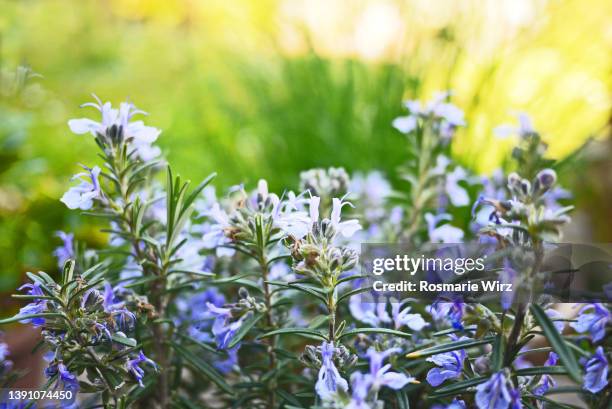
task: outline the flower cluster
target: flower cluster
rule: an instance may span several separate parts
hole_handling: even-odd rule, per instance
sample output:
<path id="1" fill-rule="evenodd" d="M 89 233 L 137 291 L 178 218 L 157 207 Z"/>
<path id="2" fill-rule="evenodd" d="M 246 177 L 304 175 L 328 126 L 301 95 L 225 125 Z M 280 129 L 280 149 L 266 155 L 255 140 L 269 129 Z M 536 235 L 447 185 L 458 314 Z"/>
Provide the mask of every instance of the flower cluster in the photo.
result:
<path id="1" fill-rule="evenodd" d="M 602 407 L 610 399 L 609 384 L 611 315 L 608 304 L 597 302 L 581 306 L 575 318 L 564 316 L 549 301 L 502 298 L 483 304 L 460 298 L 440 298 L 428 304 L 371 294 L 359 267 L 360 243 L 460 243 L 471 239 L 491 244 L 491 256 L 504 261 L 499 273 L 502 282 L 522 283 L 528 292 L 539 271 L 544 243 L 559 240 L 571 209 L 560 204 L 572 195 L 558 187 L 558 168 L 545 155 L 547 147 L 526 116 L 520 116 L 518 147 L 512 152 L 519 173 L 499 170 L 490 177 L 477 176 L 451 159 L 454 134 L 466 124 L 462 111 L 449 101 L 450 94 L 442 93 L 429 102 L 407 101 L 408 113 L 391 124 L 408 140 L 407 160 L 399 176 L 408 186 L 394 187 L 380 171 L 350 176 L 343 168 L 313 169 L 301 172 L 298 189 L 272 193 L 264 179 L 253 190 L 240 184 L 221 194 L 208 185 L 212 176 L 193 188 L 167 168 L 165 185 L 157 178 L 162 168 L 161 151 L 154 145 L 161 131 L 133 118 L 144 113 L 127 102 L 114 109 L 109 103 L 84 104 L 100 111 L 101 120 L 77 119 L 68 122 L 75 134 L 92 134 L 104 163 L 83 167 L 61 200 L 67 207 L 107 220 L 108 244 L 101 249 L 86 249 L 72 233 L 56 232 L 61 244 L 54 253 L 59 263 L 59 280 L 43 272 L 29 275 L 17 297 L 27 302 L 16 316 L 2 323 L 19 322 L 40 328 L 45 349 L 47 388 L 89 394 L 88 404 L 111 409 L 134 407 L 245 407 L 275 409 L 285 407 L 363 409 L 426 407 L 441 409 L 509 409 L 542 407 L 551 403 L 561 373 L 577 384 L 577 392 L 591 407 Z M 10 368 L 5 345 L 0 343 L 0 377 Z M 541 366 L 531 359 L 533 352 L 549 353 Z M 535 335 L 543 334 L 546 343 L 533 344 Z M 66 405 L 78 407 L 80 398 Z"/>

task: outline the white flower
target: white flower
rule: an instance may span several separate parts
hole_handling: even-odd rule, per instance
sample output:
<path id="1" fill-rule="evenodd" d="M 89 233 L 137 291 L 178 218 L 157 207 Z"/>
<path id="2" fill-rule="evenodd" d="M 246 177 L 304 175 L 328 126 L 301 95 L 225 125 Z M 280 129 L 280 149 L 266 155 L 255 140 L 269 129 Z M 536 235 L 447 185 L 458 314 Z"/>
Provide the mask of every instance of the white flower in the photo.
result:
<path id="1" fill-rule="evenodd" d="M 464 234 L 462 230 L 449 224 L 445 224 L 436 228 L 439 221 L 446 220 L 451 220 L 451 216 L 445 213 L 435 216 L 430 213 L 426 213 L 425 218 L 427 223 L 429 238 L 432 243 L 461 243 L 463 239 Z"/>
<path id="2" fill-rule="evenodd" d="M 335 230 L 339 233 L 344 237 L 347 238 L 351 237 L 354 233 L 362 228 L 358 221 L 355 219 L 342 222 L 340 220 L 341 210 L 344 205 L 353 206 L 348 202 L 342 202 L 339 198 L 334 198 L 332 203 L 333 203 L 331 215 L 331 223 Z"/>
<path id="3" fill-rule="evenodd" d="M 446 175 L 445 189 L 448 196 L 452 204 L 457 207 L 463 206 L 467 206 L 470 202 L 469 196 L 467 192 L 464 188 L 459 185 L 459 182 L 466 180 L 467 174 L 465 170 L 460 167 L 456 167 L 454 170 Z"/>
<path id="4" fill-rule="evenodd" d="M 92 208 L 94 199 L 101 197 L 101 191 L 98 179 L 101 169 L 97 166 L 91 169 L 83 166 L 87 171 L 75 175 L 72 179 L 80 180 L 80 183 L 76 186 L 71 187 L 62 197 L 60 200 L 70 209 L 76 209 L 87 210 Z"/>
<path id="5" fill-rule="evenodd" d="M 108 128 L 114 125 L 122 128 L 124 137 L 129 140 L 132 145 L 141 159 L 147 161 L 159 156 L 161 150 L 157 147 L 152 145 L 156 140 L 161 132 L 159 129 L 145 125 L 142 121 L 138 121 L 130 122 L 133 116 L 146 113 L 136 108 L 133 104 L 125 102 L 121 103 L 119 109 L 114 109 L 109 101 L 103 104 L 94 94 L 97 103 L 87 103 L 82 106 L 90 106 L 98 109 L 101 113 L 101 122 L 97 122 L 87 118 L 75 119 L 69 120 L 68 124 L 72 132 L 76 134 L 82 134 L 91 133 L 94 137 L 98 134 L 105 135 Z"/>

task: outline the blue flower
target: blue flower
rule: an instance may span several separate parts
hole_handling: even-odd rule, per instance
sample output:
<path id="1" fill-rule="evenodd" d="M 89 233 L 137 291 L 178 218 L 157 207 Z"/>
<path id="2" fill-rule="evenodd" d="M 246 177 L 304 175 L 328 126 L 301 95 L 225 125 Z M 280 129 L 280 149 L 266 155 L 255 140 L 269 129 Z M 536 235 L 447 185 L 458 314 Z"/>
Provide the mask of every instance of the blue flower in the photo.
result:
<path id="1" fill-rule="evenodd" d="M 564 322 L 566 321 L 560 320 L 563 318 L 561 314 L 557 311 L 551 308 L 545 310 L 545 311 L 547 315 L 552 321 L 554 326 L 557 330 L 561 334 L 565 328 L 566 323 Z"/>
<path id="2" fill-rule="evenodd" d="M 11 370 L 13 366 L 13 362 L 7 359 L 10 353 L 8 346 L 6 343 L 0 342 L 0 378 Z"/>
<path id="3" fill-rule="evenodd" d="M 368 409 L 372 407 L 367 401 L 369 395 L 377 396 L 378 391 L 384 386 L 396 390 L 403 388 L 408 383 L 415 382 L 415 379 L 402 373 L 389 371 L 391 364 L 383 365 L 384 361 L 388 356 L 401 351 L 399 348 L 392 348 L 385 351 L 379 352 L 373 348 L 369 348 L 366 355 L 369 359 L 370 365 L 370 369 L 369 373 L 365 374 L 358 372 L 352 373 L 351 380 L 352 393 L 350 402 L 346 409 Z"/>
<path id="4" fill-rule="evenodd" d="M 319 371 L 317 381 L 315 385 L 315 389 L 320 398 L 325 401 L 332 399 L 339 390 L 346 391 L 348 390 L 348 384 L 346 380 L 341 377 L 333 361 L 333 357 L 335 349 L 333 342 L 326 342 L 324 341 L 321 346 L 322 365 Z"/>
<path id="5" fill-rule="evenodd" d="M 427 311 L 435 321 L 449 322 L 455 329 L 461 330 L 464 328 L 462 322 L 465 308 L 465 304 L 461 299 L 457 298 L 451 301 L 436 301 L 431 305 L 426 308 Z"/>
<path id="6" fill-rule="evenodd" d="M 47 311 L 47 301 L 43 299 L 39 299 L 32 302 L 21 308 L 19 314 L 22 316 L 43 313 Z M 34 282 L 32 283 L 25 284 L 18 289 L 19 290 L 28 289 L 27 294 L 34 296 L 44 296 L 39 282 Z M 25 324 L 30 322 L 33 326 L 37 327 L 41 326 L 45 324 L 45 319 L 41 317 L 37 317 L 33 318 L 28 318 L 19 321 Z"/>
<path id="7" fill-rule="evenodd" d="M 8 345 L 6 343 L 0 342 L 0 364 L 2 364 L 6 359 L 9 355 L 10 351 L 9 353 Z"/>
<path id="8" fill-rule="evenodd" d="M 116 329 L 125 332 L 129 332 L 134 328 L 136 321 L 136 315 L 126 309 L 124 303 L 115 301 L 114 290 L 108 281 L 104 283 L 103 306 L 105 312 L 111 315 L 116 325 Z"/>
<path id="9" fill-rule="evenodd" d="M 604 389 L 608 384 L 608 362 L 603 349 L 600 345 L 591 357 L 583 362 L 586 373 L 584 377 L 583 386 L 584 389 L 592 393 L 597 393 Z"/>
<path id="10" fill-rule="evenodd" d="M 57 369 L 59 374 L 57 387 L 60 386 L 63 390 L 76 392 L 79 388 L 77 377 L 75 375 L 68 371 L 67 367 L 62 363 L 57 364 Z"/>
<path id="11" fill-rule="evenodd" d="M 391 322 L 391 318 L 386 310 L 387 301 L 385 300 L 381 302 L 375 302 L 374 300 L 366 298 L 369 294 L 364 294 L 360 296 L 354 296 L 349 299 L 349 309 L 353 317 L 357 320 L 370 325 L 374 327 L 378 327 L 385 323 Z"/>
<path id="12" fill-rule="evenodd" d="M 36 409 L 37 407 L 35 403 L 27 400 L 18 400 L 20 401 L 5 399 L 7 400 L 0 401 L 0 409 Z"/>
<path id="13" fill-rule="evenodd" d="M 367 402 L 367 398 L 370 391 L 371 383 L 371 376 L 368 374 L 364 374 L 360 372 L 356 372 L 351 375 L 351 390 L 352 388 L 351 400 L 349 404 L 345 409 L 370 409 L 371 407 Z"/>
<path id="14" fill-rule="evenodd" d="M 553 377 L 547 374 L 543 374 L 537 386 L 533 391 L 534 395 L 543 395 L 552 387 L 556 386 L 556 382 Z M 548 357 L 544 364 L 545 367 L 548 367 L 557 365 L 558 359 L 558 355 L 554 352 L 550 352 Z"/>
<path id="15" fill-rule="evenodd" d="M 412 307 L 408 306 L 403 309 L 400 308 L 405 304 L 406 300 L 401 302 L 391 299 L 392 318 L 394 323 L 395 329 L 399 329 L 404 326 L 406 326 L 414 331 L 421 331 L 425 327 L 429 325 L 422 317 L 419 313 L 410 313 Z"/>
<path id="16" fill-rule="evenodd" d="M 143 380 L 145 374 L 144 370 L 140 366 L 140 364 L 143 363 L 150 366 L 156 371 L 158 370 L 157 364 L 150 359 L 146 357 L 142 351 L 140 351 L 137 357 L 133 359 L 129 359 L 126 364 L 126 370 L 132 374 L 141 387 L 144 387 Z"/>
<path id="17" fill-rule="evenodd" d="M 218 256 L 232 256 L 236 252 L 232 249 L 224 247 L 232 241 L 227 237 L 226 232 L 231 226 L 229 220 L 229 215 L 223 210 L 218 202 L 214 202 L 209 209 L 203 212 L 203 215 L 208 217 L 212 220 L 212 224 L 205 225 L 205 231 L 202 238 L 204 248 L 212 249 L 215 248 Z"/>
<path id="18" fill-rule="evenodd" d="M 225 303 L 225 297 L 214 286 L 196 294 L 187 299 L 179 298 L 176 303 L 179 313 L 177 320 L 177 324 L 183 322 L 187 323 L 190 336 L 202 342 L 208 342 L 212 341 L 211 330 L 215 316 L 208 309 L 206 305 L 209 302 L 218 307 L 222 307 Z"/>
<path id="19" fill-rule="evenodd" d="M 436 387 L 440 385 L 445 381 L 449 379 L 454 379 L 461 376 L 463 369 L 464 361 L 468 355 L 464 349 L 459 350 L 434 355 L 427 359 L 428 362 L 431 362 L 438 366 L 429 370 L 427 376 L 427 380 L 430 385 Z"/>
<path id="20" fill-rule="evenodd" d="M 401 352 L 400 348 L 391 348 L 385 351 L 379 352 L 372 347 L 368 349 L 366 354 L 369 359 L 370 367 L 370 374 L 372 378 L 372 389 L 377 390 L 384 386 L 397 390 L 403 388 L 407 383 L 414 382 L 414 378 L 406 376 L 405 374 L 397 372 L 390 372 L 391 364 L 382 365 L 385 359 L 392 354 Z"/>
<path id="21" fill-rule="evenodd" d="M 213 363 L 214 367 L 224 374 L 227 374 L 236 368 L 238 364 L 238 352 L 240 348 L 240 343 L 234 347 L 226 350 L 228 356 L 225 360 L 217 361 Z"/>
<path id="22" fill-rule="evenodd" d="M 232 316 L 230 308 L 221 308 L 207 301 L 206 305 L 209 311 L 215 318 L 212 328 L 212 330 L 218 349 L 226 349 L 233 338 L 242 325 L 243 321 L 242 319 L 232 322 L 231 323 Z"/>
<path id="23" fill-rule="evenodd" d="M 570 326 L 575 329 L 579 333 L 589 333 L 591 336 L 593 341 L 596 342 L 600 341 L 604 338 L 606 330 L 606 326 L 611 322 L 611 315 L 606 306 L 600 303 L 593 303 L 582 308 L 576 322 L 570 323 Z"/>
<path id="24" fill-rule="evenodd" d="M 511 393 L 513 389 L 510 380 L 506 378 L 505 372 L 501 371 L 491 375 L 488 381 L 477 386 L 476 390 L 475 399 L 476 404 L 479 409 L 507 409 L 515 399 Z"/>
<path id="25" fill-rule="evenodd" d="M 94 199 L 100 199 L 102 194 L 98 178 L 102 170 L 97 166 L 90 168 L 83 166 L 86 172 L 80 173 L 71 178 L 74 179 L 80 180 L 80 183 L 76 186 L 71 187 L 62 197 L 60 200 L 70 209 L 76 209 L 87 210 L 92 208 Z"/>
<path id="26" fill-rule="evenodd" d="M 54 256 L 58 259 L 58 268 L 63 269 L 65 262 L 69 259 L 74 258 L 74 247 L 73 243 L 74 235 L 70 233 L 65 233 L 61 231 L 57 231 L 56 234 L 62 241 L 62 246 L 57 247 L 53 252 Z"/>

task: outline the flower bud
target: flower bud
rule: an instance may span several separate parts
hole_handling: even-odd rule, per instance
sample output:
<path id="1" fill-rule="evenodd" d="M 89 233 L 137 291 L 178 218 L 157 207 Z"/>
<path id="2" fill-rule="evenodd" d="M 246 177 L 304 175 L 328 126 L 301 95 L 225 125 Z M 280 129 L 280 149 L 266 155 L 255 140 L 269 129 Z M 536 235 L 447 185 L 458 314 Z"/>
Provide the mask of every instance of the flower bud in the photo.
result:
<path id="1" fill-rule="evenodd" d="M 544 169 L 539 172 L 536 176 L 534 183 L 534 189 L 539 195 L 543 194 L 550 189 L 556 182 L 557 177 L 555 171 L 551 169 Z"/>

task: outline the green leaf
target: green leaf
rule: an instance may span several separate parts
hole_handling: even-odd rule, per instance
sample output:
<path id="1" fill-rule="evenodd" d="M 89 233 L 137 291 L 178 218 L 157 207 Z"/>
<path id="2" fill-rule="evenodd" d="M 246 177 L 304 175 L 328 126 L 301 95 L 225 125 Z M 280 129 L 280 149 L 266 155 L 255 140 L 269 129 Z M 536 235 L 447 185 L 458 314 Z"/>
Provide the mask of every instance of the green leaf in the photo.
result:
<path id="1" fill-rule="evenodd" d="M 259 336 L 258 339 L 260 339 L 276 335 L 281 335 L 294 334 L 303 336 L 307 338 L 312 338 L 325 341 L 327 340 L 327 337 L 321 333 L 317 331 L 305 328 L 284 328 L 268 332 Z"/>
<path id="2" fill-rule="evenodd" d="M 395 393 L 398 405 L 397 407 L 400 409 L 410 409 L 410 402 L 405 390 L 397 390 Z"/>
<path id="3" fill-rule="evenodd" d="M 454 383 L 447 386 L 436 389 L 436 391 L 430 394 L 430 397 L 433 398 L 441 397 L 455 394 L 460 391 L 465 391 L 469 388 L 475 386 L 484 382 L 490 379 L 486 376 L 482 376 Z"/>
<path id="4" fill-rule="evenodd" d="M 202 271 L 186 270 L 172 270 L 168 272 L 168 275 L 177 274 L 195 275 L 208 277 L 216 275 L 214 273 Z"/>
<path id="5" fill-rule="evenodd" d="M 437 354 L 461 349 L 465 349 L 486 344 L 490 344 L 494 341 L 495 337 L 491 336 L 480 339 L 472 340 L 460 340 L 431 347 L 420 350 L 414 351 L 406 355 L 409 358 L 422 358 Z"/>
<path id="6" fill-rule="evenodd" d="M 303 407 L 299 401 L 290 393 L 282 389 L 278 388 L 275 392 L 285 401 L 289 403 L 293 406 L 299 408 L 303 408 Z"/>
<path id="7" fill-rule="evenodd" d="M 314 287 L 302 284 L 293 284 L 276 281 L 267 281 L 268 284 L 283 287 L 289 289 L 293 289 L 315 297 L 320 300 L 327 305 L 327 300 L 320 290 Z"/>
<path id="8" fill-rule="evenodd" d="M 226 382 L 221 374 L 213 367 L 208 363 L 175 342 L 170 342 L 175 351 L 188 363 L 202 375 L 214 383 L 227 393 L 234 394 L 232 387 Z"/>
<path id="9" fill-rule="evenodd" d="M 329 319 L 329 315 L 318 315 L 309 322 L 308 328 L 313 329 L 315 329 L 326 323 Z"/>
<path id="10" fill-rule="evenodd" d="M 126 346 L 132 347 L 136 347 L 137 343 L 135 339 L 131 338 L 124 337 L 113 333 L 112 337 L 111 337 L 113 341 Z"/>
<path id="11" fill-rule="evenodd" d="M 359 328 L 350 330 L 340 335 L 338 338 L 339 339 L 356 335 L 370 333 L 376 333 L 394 335 L 403 338 L 411 338 L 412 334 L 390 329 L 382 328 Z"/>
<path id="12" fill-rule="evenodd" d="M 34 318 L 64 318 L 63 314 L 59 313 L 40 313 L 38 314 L 16 315 L 10 318 L 5 319 L 0 321 L 0 325 L 4 325 L 10 323 L 24 320 Z"/>
<path id="13" fill-rule="evenodd" d="M 372 290 L 371 289 L 371 287 L 362 287 L 364 288 L 360 288 L 349 291 L 343 294 L 338 298 L 337 303 L 339 303 L 344 300 L 358 294 Z"/>
<path id="14" fill-rule="evenodd" d="M 241 326 L 234 336 L 231 341 L 226 348 L 230 349 L 237 345 L 248 333 L 253 326 L 263 317 L 263 314 L 255 314 L 244 320 Z"/>
<path id="15" fill-rule="evenodd" d="M 563 375 L 568 373 L 565 368 L 561 366 L 545 366 L 543 367 L 533 367 L 520 369 L 515 371 L 516 375 L 521 376 L 532 376 L 548 374 L 559 374 Z"/>
<path id="16" fill-rule="evenodd" d="M 492 368 L 494 372 L 498 372 L 502 368 L 503 364 L 503 360 L 505 352 L 505 347 L 506 343 L 503 334 L 498 334 L 495 338 L 493 345 L 491 356 L 491 360 Z"/>
<path id="17" fill-rule="evenodd" d="M 532 304 L 530 308 L 531 312 L 537 321 L 551 346 L 558 355 L 562 364 L 567 370 L 570 377 L 578 383 L 581 383 L 581 370 L 575 357 L 566 344 L 563 338 L 559 333 L 550 319 L 542 308 L 542 307 L 536 304 Z"/>
<path id="18" fill-rule="evenodd" d="M 543 396 L 539 395 L 527 395 L 523 397 L 527 397 L 542 401 L 550 404 L 552 408 L 567 409 L 580 409 L 584 407 L 582 406 L 578 406 L 567 404 L 561 403 L 556 400 L 552 400 Z"/>
<path id="19" fill-rule="evenodd" d="M 75 265 L 75 261 L 71 259 L 68 259 L 65 263 L 63 268 L 62 277 L 62 285 L 65 285 L 71 281 L 72 281 L 74 272 Z"/>
<path id="20" fill-rule="evenodd" d="M 207 351 L 208 352 L 217 354 L 221 353 L 218 350 L 213 347 L 202 342 L 188 335 L 182 333 L 182 332 L 178 331 L 177 334 L 179 337 L 190 342 L 195 345 Z"/>

